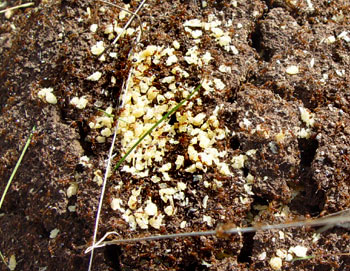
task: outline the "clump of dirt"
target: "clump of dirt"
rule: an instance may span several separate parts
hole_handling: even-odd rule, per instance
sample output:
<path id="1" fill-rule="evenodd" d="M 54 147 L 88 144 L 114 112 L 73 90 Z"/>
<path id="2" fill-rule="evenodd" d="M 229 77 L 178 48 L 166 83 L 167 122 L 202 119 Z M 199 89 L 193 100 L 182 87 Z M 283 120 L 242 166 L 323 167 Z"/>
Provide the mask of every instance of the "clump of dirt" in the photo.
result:
<path id="1" fill-rule="evenodd" d="M 350 138 L 348 53 L 350 49 L 349 4 L 345 1 L 256 1 L 147 1 L 123 35 L 123 29 L 132 15 L 117 7 L 100 1 L 51 1 L 36 1 L 33 7 L 17 10 L 0 17 L 0 110 L 0 192 L 4 189 L 32 127 L 36 125 L 36 132 L 0 211 L 2 237 L 0 248 L 7 262 L 14 255 L 19 270 L 87 270 L 90 255 L 83 253 L 91 243 L 103 176 L 114 129 L 118 125 L 117 140 L 112 161 L 114 166 L 136 139 L 201 83 L 199 92 L 146 139 L 123 164 L 109 176 L 99 227 L 98 238 L 110 231 L 118 232 L 118 238 L 132 238 L 149 235 L 212 230 L 218 227 L 230 225 L 240 227 L 288 222 L 297 219 L 319 217 L 349 208 Z M 318 234 L 315 228 L 305 227 L 300 229 L 285 229 L 227 236 L 207 236 L 113 245 L 95 250 L 93 270 L 307 270 L 349 269 L 348 245 L 349 235 L 346 228 L 334 227 Z M 115 1 L 116 4 L 134 12 L 142 1 Z M 7 7 L 15 6 L 18 2 L 8 1 Z M 120 38 L 114 46 L 113 40 L 120 34 Z"/>

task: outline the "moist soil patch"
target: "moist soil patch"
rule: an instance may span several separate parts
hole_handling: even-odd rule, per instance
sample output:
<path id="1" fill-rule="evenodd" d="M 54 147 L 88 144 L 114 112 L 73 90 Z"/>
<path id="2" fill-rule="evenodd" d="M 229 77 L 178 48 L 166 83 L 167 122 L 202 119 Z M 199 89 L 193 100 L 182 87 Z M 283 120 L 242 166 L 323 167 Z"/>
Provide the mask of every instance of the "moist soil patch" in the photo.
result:
<path id="1" fill-rule="evenodd" d="M 160 1 L 148 0 L 124 33 L 123 29 L 132 15 L 119 7 L 135 12 L 142 1 L 116 1 L 114 6 L 101 1 L 69 0 L 50 1 L 35 1 L 33 6 L 0 15 L 0 191 L 3 191 L 32 128 L 36 125 L 36 131 L 0 210 L 1 236 L 0 249 L 7 263 L 16 258 L 16 270 L 87 270 L 90 256 L 83 252 L 92 242 L 95 219 L 114 129 L 118 125 L 112 165 L 116 164 L 138 137 L 201 83 L 200 91 L 146 139 L 121 166 L 109 176 L 101 214 L 97 239 L 110 231 L 118 232 L 117 239 L 186 232 L 212 230 L 221 227 L 285 223 L 300 219 L 321 217 L 350 208 L 350 73 L 350 6 L 348 1 L 307 0 L 303 1 L 268 1 L 256 0 L 234 1 L 190 0 Z M 264 231 L 226 236 L 218 235 L 120 244 L 95 249 L 93 270 L 350 270 L 349 228 L 342 224 L 320 232 L 311 227 Z M 2 8 L 15 6 L 20 2 L 6 1 Z"/>

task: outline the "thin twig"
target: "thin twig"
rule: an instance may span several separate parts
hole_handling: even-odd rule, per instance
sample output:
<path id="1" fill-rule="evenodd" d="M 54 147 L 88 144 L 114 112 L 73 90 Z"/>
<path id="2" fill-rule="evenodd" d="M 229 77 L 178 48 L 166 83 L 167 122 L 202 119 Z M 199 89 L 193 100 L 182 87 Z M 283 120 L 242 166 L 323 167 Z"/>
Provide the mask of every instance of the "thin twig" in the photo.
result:
<path id="1" fill-rule="evenodd" d="M 34 2 L 31 2 L 23 4 L 17 6 L 11 7 L 0 11 L 0 15 L 2 13 L 6 13 L 5 12 L 17 9 L 22 8 L 28 7 L 34 5 Z"/>
<path id="2" fill-rule="evenodd" d="M 136 15 L 139 19 L 140 25 L 140 30 L 142 34 L 142 24 L 141 20 L 137 14 L 141 9 L 146 2 L 148 0 L 143 0 L 143 2 L 138 6 L 137 10 L 133 13 L 129 11 L 132 15 L 130 19 L 129 19 L 127 23 L 123 28 L 121 32 L 112 43 L 112 45 L 116 44 L 116 43 L 125 31 L 129 26 Z"/>
<path id="3" fill-rule="evenodd" d="M 114 232 L 107 232 L 100 240 L 96 242 L 94 246 L 92 246 L 88 247 L 85 251 L 85 253 L 88 253 L 92 251 L 93 249 L 103 247 L 104 245 L 101 246 L 100 244 L 109 236 L 111 235 L 115 235 L 119 236 L 119 234 L 118 233 L 113 231 Z"/>
<path id="4" fill-rule="evenodd" d="M 132 21 L 135 16 L 136 16 L 139 22 L 140 27 L 141 35 L 143 34 L 142 25 L 142 21 L 140 17 L 137 13 L 139 10 L 138 8 L 135 13 L 131 11 L 113 3 L 106 1 L 102 0 L 98 0 L 103 3 L 111 5 L 120 9 L 133 15 L 129 20 L 125 27 L 122 30 L 122 31 L 112 43 L 113 46 L 117 41 L 118 41 L 120 37 L 125 31 L 129 25 Z M 139 7 L 142 5 L 145 3 L 141 3 L 141 4 Z M 147 0 L 143 1 L 146 2 Z"/>
<path id="5" fill-rule="evenodd" d="M 130 11 L 120 6 L 110 2 L 102 0 L 97 0 L 103 3 L 108 4 L 112 6 L 116 7 L 131 14 L 132 14 L 125 26 L 124 26 L 122 30 L 114 40 L 108 47 L 109 48 L 117 43 L 117 42 L 129 26 L 136 16 L 139 22 L 139 26 L 141 35 L 142 37 L 143 32 L 142 25 L 142 21 L 140 17 L 137 13 L 141 10 L 142 6 L 144 5 L 147 0 L 145 0 L 140 4 L 135 12 Z"/>
<path id="6" fill-rule="evenodd" d="M 222 231 L 222 234 L 226 235 L 229 234 L 237 234 L 251 232 L 271 230 L 279 229 L 294 228 L 302 227 L 306 226 L 313 227 L 326 225 L 331 224 L 338 224 L 350 222 L 350 216 L 343 216 L 341 213 L 339 216 L 333 217 L 313 219 L 307 220 L 288 223 L 269 225 L 255 226 L 257 227 L 232 228 Z M 212 235 L 216 235 L 222 230 L 210 230 L 212 231 L 193 232 L 179 233 L 175 234 L 159 235 L 155 235 L 143 237 L 126 239 L 115 240 L 103 242 L 102 238 L 98 243 L 98 247 L 103 247 L 109 245 L 124 243 L 132 243 L 144 241 L 149 241 L 181 238 L 190 237 L 205 236 Z M 104 235 L 104 240 L 108 236 L 116 232 L 110 232 Z M 86 250 L 86 253 L 90 251 L 91 247 Z M 342 212 L 350 211 L 346 210 Z"/>

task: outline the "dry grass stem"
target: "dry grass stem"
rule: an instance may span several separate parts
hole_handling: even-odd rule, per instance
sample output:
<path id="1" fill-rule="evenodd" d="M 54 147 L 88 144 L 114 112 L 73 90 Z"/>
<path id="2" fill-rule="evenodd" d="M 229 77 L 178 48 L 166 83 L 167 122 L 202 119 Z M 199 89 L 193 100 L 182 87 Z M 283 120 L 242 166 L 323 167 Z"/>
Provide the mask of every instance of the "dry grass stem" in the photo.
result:
<path id="1" fill-rule="evenodd" d="M 95 244 L 98 230 L 100 215 L 102 208 L 103 200 L 105 192 L 108 177 L 110 172 L 112 156 L 116 138 L 117 125 L 114 130 L 114 133 L 112 143 L 110 149 L 106 168 L 104 176 L 103 184 L 99 202 L 98 209 L 96 217 L 94 230 L 93 241 L 93 245 Z M 89 266 L 88 270 L 91 270 L 92 266 L 94 248 L 93 250 L 92 248 L 89 262 Z"/>
<path id="2" fill-rule="evenodd" d="M 7 13 L 5 12 L 10 11 L 21 8 L 24 8 L 34 5 L 34 2 L 31 2 L 27 3 L 19 5 L 5 9 L 0 11 L 0 15 L 2 13 Z"/>
<path id="3" fill-rule="evenodd" d="M 113 138 L 107 162 L 107 166 L 106 171 L 104 177 L 101 194 L 100 195 L 100 199 L 98 209 L 96 216 L 94 232 L 92 249 L 90 250 L 91 252 L 89 264 L 89 270 L 91 270 L 93 258 L 93 252 L 96 241 L 97 234 L 98 230 L 100 215 L 102 207 L 105 190 L 106 185 L 107 183 L 107 179 L 109 174 L 111 161 L 114 157 L 113 152 L 114 147 L 116 138 L 116 134 L 118 127 L 118 121 L 117 123 L 114 132 Z M 129 86 L 130 79 L 133 72 L 133 68 L 132 68 L 129 73 L 126 83 L 125 85 L 124 83 L 122 88 L 123 90 L 121 97 L 120 95 L 120 99 L 119 112 L 122 107 L 123 107 L 126 93 Z M 130 51 L 129 55 L 132 53 Z M 140 38 L 140 34 L 139 37 L 137 38 Z"/>
<path id="4" fill-rule="evenodd" d="M 111 162 L 114 156 L 113 151 L 115 143 L 117 131 L 119 122 L 117 122 L 114 132 L 113 138 L 108 157 L 107 164 L 102 187 L 102 190 L 100 195 L 100 199 L 96 216 L 94 231 L 93 239 L 93 243 L 92 247 L 94 247 L 96 242 L 97 232 L 98 234 L 99 221 L 102 208 L 104 195 L 107 182 L 107 181 L 111 167 Z M 123 84 L 122 90 L 123 88 L 122 94 L 119 101 L 120 105 L 118 107 L 118 112 L 123 107 L 126 93 L 129 86 L 130 79 L 133 72 L 133 68 L 132 68 L 129 73 L 126 83 L 127 84 Z M 92 248 L 89 262 L 89 266 L 88 270 L 91 270 L 92 267 L 93 257 L 94 248 Z M 138 40 L 139 40 L 141 35 L 139 33 Z M 132 52 L 132 49 L 129 54 L 130 56 Z"/>
<path id="5" fill-rule="evenodd" d="M 147 0 L 145 0 L 140 4 L 135 12 L 133 12 L 121 7 L 120 6 L 110 2 L 102 0 L 98 0 L 103 3 L 108 4 L 131 14 L 132 15 L 126 24 L 123 28 L 119 35 L 114 39 L 111 45 L 115 45 L 120 38 L 129 26 L 136 16 L 139 22 L 139 26 L 141 34 L 141 37 L 143 33 L 142 26 L 142 21 L 139 15 L 137 14 L 141 9 Z"/>
<path id="6" fill-rule="evenodd" d="M 127 23 L 124 27 L 122 31 L 116 38 L 112 43 L 112 45 L 116 44 L 119 39 L 124 32 L 129 26 L 134 18 L 137 16 L 138 16 L 140 24 L 140 30 L 142 34 L 142 25 L 141 20 L 137 14 L 142 8 L 144 4 L 145 4 L 147 0 L 143 0 L 139 6 L 138 6 L 137 10 L 133 13 L 129 11 L 132 15 L 128 22 Z"/>
<path id="7" fill-rule="evenodd" d="M 89 265 L 88 270 L 90 271 L 92 268 L 94 249 L 95 244 L 98 231 L 100 216 L 102 208 L 107 181 L 109 174 L 111 166 L 111 162 L 114 156 L 113 155 L 113 151 L 115 143 L 117 130 L 118 128 L 118 121 L 117 123 L 114 132 L 113 138 L 108 157 L 107 164 L 102 187 L 98 209 L 96 216 L 95 224 L 94 228 L 93 243 L 89 261 Z M 119 102 L 118 111 L 123 107 L 126 93 L 129 86 L 129 83 L 133 72 L 133 68 L 131 68 L 129 72 L 126 84 L 123 84 L 122 91 Z M 138 35 L 136 41 L 137 44 L 140 41 L 142 33 L 142 30 L 140 31 Z M 132 54 L 133 48 L 129 51 L 129 56 Z M 131 19 L 130 17 L 129 22 L 131 22 L 132 18 Z M 141 24 L 139 29 L 142 29 L 142 28 Z M 137 11 L 140 10 L 139 8 Z"/>

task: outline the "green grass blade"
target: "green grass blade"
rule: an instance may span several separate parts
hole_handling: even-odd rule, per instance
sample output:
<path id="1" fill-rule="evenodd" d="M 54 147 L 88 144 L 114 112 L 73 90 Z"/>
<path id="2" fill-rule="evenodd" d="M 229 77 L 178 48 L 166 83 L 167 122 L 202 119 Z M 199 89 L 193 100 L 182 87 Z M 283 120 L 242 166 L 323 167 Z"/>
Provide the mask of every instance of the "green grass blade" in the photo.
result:
<path id="1" fill-rule="evenodd" d="M 114 118 L 114 114 L 110 114 L 106 112 L 106 111 L 99 108 L 96 109 L 101 112 L 102 112 L 107 116 L 113 118 Z"/>
<path id="2" fill-rule="evenodd" d="M 315 258 L 315 256 L 314 255 L 310 255 L 310 256 L 301 257 L 295 258 L 292 260 L 292 263 L 296 261 L 299 261 L 311 259 Z"/>
<path id="3" fill-rule="evenodd" d="M 143 139 L 147 136 L 158 126 L 166 119 L 175 112 L 187 101 L 201 88 L 201 84 L 195 88 L 187 97 L 180 102 L 166 114 L 151 127 L 145 134 L 141 136 L 138 140 L 126 153 L 119 161 L 114 168 L 114 170 L 117 170 L 121 164 L 125 161 L 128 156 L 140 143 Z"/>
<path id="4" fill-rule="evenodd" d="M 8 190 L 15 175 L 19 166 L 20 165 L 26 151 L 29 146 L 30 143 L 34 132 L 37 129 L 35 128 L 37 127 L 33 126 L 32 130 L 23 149 L 21 154 L 11 175 L 8 181 L 4 191 L 1 198 L 0 203 L 0 210 L 2 206 L 2 205 Z M 9 268 L 8 264 L 7 264 L 3 255 L 1 251 L 0 252 L 0 257 L 4 264 Z"/>
<path id="5" fill-rule="evenodd" d="M 10 267 L 8 266 L 2 253 L 1 252 L 0 250 L 0 257 L 3 262 L 8 269 Z"/>
<path id="6" fill-rule="evenodd" d="M 1 209 L 3 202 L 5 198 L 7 192 L 16 173 L 19 166 L 20 165 L 26 151 L 29 146 L 30 143 L 34 132 L 36 129 L 35 125 L 32 129 L 30 136 L 29 136 L 20 156 L 12 173 L 8 181 L 4 191 L 2 195 L 2 197 L 0 201 L 0 209 Z"/>

